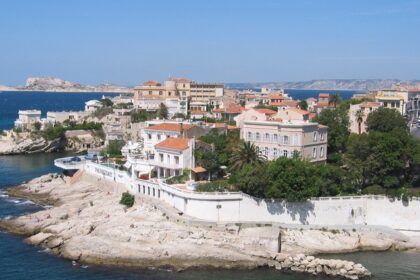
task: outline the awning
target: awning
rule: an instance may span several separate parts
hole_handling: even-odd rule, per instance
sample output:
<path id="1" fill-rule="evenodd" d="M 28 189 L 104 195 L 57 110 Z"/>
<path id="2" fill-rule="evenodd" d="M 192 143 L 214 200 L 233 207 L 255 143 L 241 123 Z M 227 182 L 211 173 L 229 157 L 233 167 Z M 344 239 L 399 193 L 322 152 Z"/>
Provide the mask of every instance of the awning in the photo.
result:
<path id="1" fill-rule="evenodd" d="M 195 173 L 201 173 L 206 172 L 208 171 L 204 168 L 200 166 L 198 166 L 194 168 L 191 170 Z"/>

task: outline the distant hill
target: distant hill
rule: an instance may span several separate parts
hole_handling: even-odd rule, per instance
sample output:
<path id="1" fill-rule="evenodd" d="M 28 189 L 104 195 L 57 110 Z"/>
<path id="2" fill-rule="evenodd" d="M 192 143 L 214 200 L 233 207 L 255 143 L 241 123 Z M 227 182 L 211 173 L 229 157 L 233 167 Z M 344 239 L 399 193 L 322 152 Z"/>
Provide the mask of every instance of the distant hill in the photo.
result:
<path id="1" fill-rule="evenodd" d="M 396 79 L 327 79 L 323 80 L 315 80 L 295 82 L 277 82 L 255 83 L 227 83 L 226 86 L 235 89 L 254 89 L 264 87 L 274 88 L 291 89 L 325 90 L 358 90 L 362 91 L 371 90 L 390 89 L 397 84 L 401 84 L 415 86 L 420 86 L 420 81 L 404 81 Z"/>
<path id="2" fill-rule="evenodd" d="M 31 91 L 41 91 L 64 92 L 107 92 L 130 93 L 133 91 L 132 88 L 111 84 L 101 84 L 93 86 L 70 82 L 62 79 L 51 77 L 31 77 L 27 79 L 25 86 L 18 86 L 14 87 L 0 86 L 0 90 L 6 91 L 10 90 Z"/>

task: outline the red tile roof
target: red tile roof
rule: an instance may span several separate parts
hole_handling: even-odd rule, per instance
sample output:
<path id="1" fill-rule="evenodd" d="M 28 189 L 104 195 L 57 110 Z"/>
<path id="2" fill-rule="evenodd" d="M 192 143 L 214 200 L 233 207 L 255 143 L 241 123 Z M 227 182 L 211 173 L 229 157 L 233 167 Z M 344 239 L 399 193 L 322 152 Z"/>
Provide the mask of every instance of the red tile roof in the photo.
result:
<path id="1" fill-rule="evenodd" d="M 364 102 L 360 104 L 360 107 L 363 108 L 371 108 L 380 107 L 382 104 L 379 102 Z"/>
<path id="2" fill-rule="evenodd" d="M 284 100 L 280 102 L 272 102 L 271 105 L 276 106 L 290 106 L 295 107 L 297 106 L 299 102 L 295 100 Z"/>
<path id="3" fill-rule="evenodd" d="M 159 86 L 161 85 L 160 82 L 154 80 L 151 80 L 144 82 L 143 85 L 148 86 Z"/>
<path id="4" fill-rule="evenodd" d="M 163 141 L 155 145 L 156 148 L 160 148 L 167 149 L 182 151 L 188 148 L 189 146 L 189 139 L 185 138 L 168 138 Z"/>
<path id="5" fill-rule="evenodd" d="M 245 108 L 241 106 L 231 106 L 231 107 L 215 109 L 214 108 L 213 112 L 220 113 L 236 114 L 240 114 L 243 111 L 245 111 Z"/>
<path id="6" fill-rule="evenodd" d="M 254 110 L 260 113 L 262 113 L 266 115 L 273 115 L 277 113 L 276 111 L 269 109 L 265 108 L 255 109 L 254 107 Z"/>
<path id="7" fill-rule="evenodd" d="M 310 113 L 311 112 L 298 108 L 290 108 L 289 110 L 302 115 L 309 115 Z"/>
<path id="8" fill-rule="evenodd" d="M 283 95 L 277 94 L 272 94 L 274 95 L 269 95 L 269 98 L 272 99 L 285 99 L 287 98 Z"/>
<path id="9" fill-rule="evenodd" d="M 328 97 L 331 95 L 328 93 L 320 93 L 319 96 L 319 97 L 323 98 L 321 97 Z"/>
<path id="10" fill-rule="evenodd" d="M 143 129 L 151 130 L 170 131 L 181 132 L 181 124 L 179 123 L 162 123 L 160 124 L 152 125 L 148 127 L 147 127 Z M 182 124 L 182 127 L 184 131 L 186 131 L 194 127 L 194 125 L 188 124 Z"/>

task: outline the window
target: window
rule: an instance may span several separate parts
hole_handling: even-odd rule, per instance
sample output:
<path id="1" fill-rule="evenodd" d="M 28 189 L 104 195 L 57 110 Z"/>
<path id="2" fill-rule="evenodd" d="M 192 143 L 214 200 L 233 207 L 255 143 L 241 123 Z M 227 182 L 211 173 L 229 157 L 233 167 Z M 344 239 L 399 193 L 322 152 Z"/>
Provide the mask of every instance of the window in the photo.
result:
<path id="1" fill-rule="evenodd" d="M 317 140 L 317 132 L 315 131 L 313 135 L 313 141 L 316 142 Z"/>
<path id="2" fill-rule="evenodd" d="M 164 160 L 164 155 L 160 153 L 159 155 L 160 161 L 161 162 L 165 161 Z"/>
<path id="3" fill-rule="evenodd" d="M 284 137 L 283 135 L 283 144 L 289 144 L 289 138 L 286 134 Z"/>
<path id="4" fill-rule="evenodd" d="M 168 92 L 168 96 L 171 96 L 171 92 Z"/>
<path id="5" fill-rule="evenodd" d="M 149 91 L 149 95 L 152 95 L 152 91 Z"/>
<path id="6" fill-rule="evenodd" d="M 175 165 L 176 163 L 178 166 L 179 162 L 179 156 L 174 156 L 175 161 Z"/>
<path id="7" fill-rule="evenodd" d="M 268 142 L 270 139 L 270 135 L 267 133 L 265 133 L 265 135 L 264 140 Z"/>
<path id="8" fill-rule="evenodd" d="M 317 154 L 317 148 L 315 147 L 314 146 L 313 151 L 312 157 L 315 158 L 316 158 Z"/>
<path id="9" fill-rule="evenodd" d="M 152 136 L 149 132 L 148 137 L 148 139 L 151 140 L 152 138 Z"/>
<path id="10" fill-rule="evenodd" d="M 159 91 L 159 94 L 160 96 L 164 94 L 163 93 L 162 91 Z"/>
<path id="11" fill-rule="evenodd" d="M 320 157 L 324 157 L 324 147 L 321 147 L 320 150 Z"/>
<path id="12" fill-rule="evenodd" d="M 258 141 L 260 140 L 260 134 L 258 131 L 255 136 L 255 140 Z"/>
<path id="13" fill-rule="evenodd" d="M 248 134 L 247 138 L 249 141 L 252 140 L 252 135 L 253 137 L 252 132 L 248 132 Z"/>
<path id="14" fill-rule="evenodd" d="M 293 138 L 293 145 L 298 145 L 298 141 L 299 141 L 298 135 L 294 135 Z"/>
<path id="15" fill-rule="evenodd" d="M 267 157 L 268 157 L 269 149 L 268 147 L 265 147 L 264 151 L 264 155 Z"/>
<path id="16" fill-rule="evenodd" d="M 324 139 L 324 134 L 322 131 L 320 134 L 320 140 L 323 141 Z"/>
<path id="17" fill-rule="evenodd" d="M 273 142 L 277 143 L 278 141 L 278 136 L 279 135 L 275 134 L 273 136 Z"/>
<path id="18" fill-rule="evenodd" d="M 278 156 L 278 153 L 277 148 L 273 148 L 273 157 L 275 160 Z"/>
<path id="19" fill-rule="evenodd" d="M 159 140 L 161 140 L 161 135 L 159 133 L 157 136 L 158 141 Z"/>
<path id="20" fill-rule="evenodd" d="M 284 157 L 288 157 L 288 151 L 287 150 L 283 150 L 283 155 Z"/>

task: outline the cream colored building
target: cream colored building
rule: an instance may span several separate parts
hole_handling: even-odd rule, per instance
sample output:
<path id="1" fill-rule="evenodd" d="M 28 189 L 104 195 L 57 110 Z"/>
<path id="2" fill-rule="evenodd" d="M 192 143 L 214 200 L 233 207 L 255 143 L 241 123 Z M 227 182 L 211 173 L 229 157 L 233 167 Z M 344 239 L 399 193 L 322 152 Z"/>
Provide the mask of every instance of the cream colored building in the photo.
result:
<path id="1" fill-rule="evenodd" d="M 183 78 L 171 78 L 162 85 L 159 81 L 147 81 L 142 85 L 134 88 L 134 103 L 138 100 L 146 98 L 156 98 L 164 100 L 168 98 L 177 98 L 183 101 L 180 110 L 186 110 L 189 102 L 193 110 L 202 110 L 206 108 L 206 106 L 211 106 L 214 108 L 218 108 L 223 104 L 224 88 L 223 84 L 209 83 L 199 83 Z"/>
<path id="2" fill-rule="evenodd" d="M 34 126 L 35 123 L 40 123 L 41 121 L 41 111 L 39 110 L 19 110 L 18 114 L 20 114 L 18 118 L 15 122 L 15 127 L 24 130 L 32 130 Z"/>
<path id="3" fill-rule="evenodd" d="M 327 155 L 328 127 L 306 121 L 292 121 L 288 122 L 276 121 L 250 121 L 245 120 L 241 131 L 241 136 L 244 140 L 252 143 L 257 146 L 260 152 L 267 157 L 268 160 L 274 160 L 280 157 L 292 157 L 296 154 L 312 162 L 322 163 L 326 161 Z"/>
<path id="4" fill-rule="evenodd" d="M 367 127 L 366 122 L 368 115 L 378 109 L 378 108 L 382 106 L 382 103 L 376 102 L 363 102 L 363 103 L 352 105 L 350 105 L 349 114 L 349 120 L 350 126 L 349 128 L 351 133 L 357 133 L 355 134 L 363 133 L 367 132 Z M 359 129 L 359 111 L 360 113 L 361 118 L 360 127 L 360 132 Z"/>

